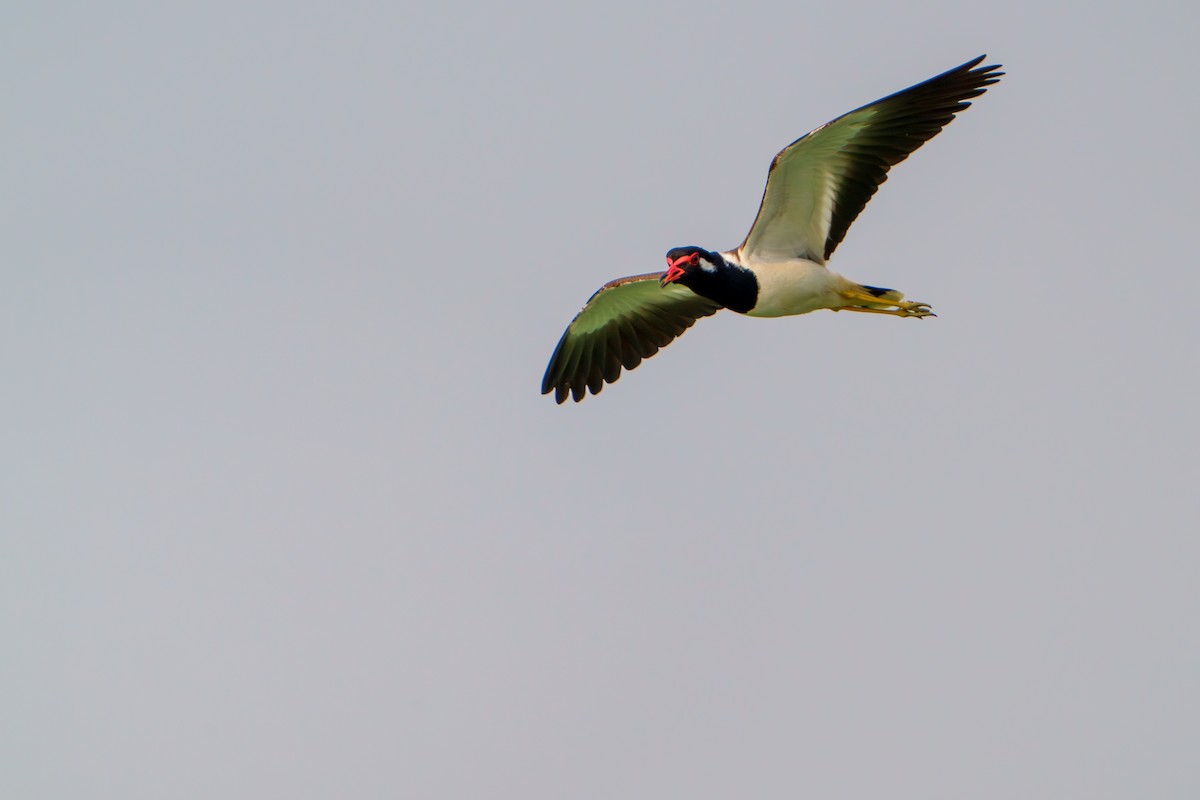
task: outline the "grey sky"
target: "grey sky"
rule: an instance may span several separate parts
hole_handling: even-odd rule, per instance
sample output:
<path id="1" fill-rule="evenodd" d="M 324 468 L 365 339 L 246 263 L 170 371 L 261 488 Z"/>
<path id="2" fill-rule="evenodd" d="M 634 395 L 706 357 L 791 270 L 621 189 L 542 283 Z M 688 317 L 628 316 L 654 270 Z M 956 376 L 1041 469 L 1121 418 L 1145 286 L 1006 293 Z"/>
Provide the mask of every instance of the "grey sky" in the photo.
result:
<path id="1" fill-rule="evenodd" d="M 1193 798 L 1200 795 L 1200 612 L 1197 465 L 1196 93 L 1192 52 L 1200 14 L 1184 3 L 785 3 L 397 4 L 48 2 L 9 7 L 0 18 L 0 96 L 6 97 L 0 334 L 5 452 L 0 462 L 1 796 L 8 798 L 400 797 L 405 798 Z M 825 313 L 773 321 L 717 315 L 596 397 L 562 408 L 536 391 L 561 329 L 597 285 L 658 267 L 670 246 L 733 247 L 752 221 L 771 156 L 793 138 L 841 113 L 987 52 L 1009 74 L 942 134 L 894 171 L 831 261 L 838 272 L 933 304 L 936 321 Z"/>

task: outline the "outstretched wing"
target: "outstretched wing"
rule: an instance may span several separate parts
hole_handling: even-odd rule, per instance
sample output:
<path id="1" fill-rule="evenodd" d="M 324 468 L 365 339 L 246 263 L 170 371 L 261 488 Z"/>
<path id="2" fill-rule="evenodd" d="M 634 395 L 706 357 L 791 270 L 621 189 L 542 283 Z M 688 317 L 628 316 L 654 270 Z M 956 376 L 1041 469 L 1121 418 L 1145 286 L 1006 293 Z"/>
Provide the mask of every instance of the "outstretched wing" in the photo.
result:
<path id="1" fill-rule="evenodd" d="M 623 369 L 630 370 L 677 338 L 699 318 L 713 314 L 723 306 L 677 284 L 659 285 L 663 273 L 659 272 L 617 279 L 602 286 L 588 301 L 565 331 L 551 358 L 542 383 L 542 393 L 555 392 L 556 403 L 562 404 L 570 394 L 576 402 L 582 401 L 588 390 L 597 395 L 605 383 L 614 383 Z"/>
<path id="2" fill-rule="evenodd" d="M 999 65 L 978 67 L 984 55 L 947 72 L 848 113 L 807 134 L 783 149 L 772 162 L 758 216 L 738 252 L 743 261 L 778 260 L 802 257 L 824 264 L 845 236 L 848 229 L 882 183 L 890 167 L 901 162 L 971 104 L 966 100 L 982 94 L 1000 78 Z"/>

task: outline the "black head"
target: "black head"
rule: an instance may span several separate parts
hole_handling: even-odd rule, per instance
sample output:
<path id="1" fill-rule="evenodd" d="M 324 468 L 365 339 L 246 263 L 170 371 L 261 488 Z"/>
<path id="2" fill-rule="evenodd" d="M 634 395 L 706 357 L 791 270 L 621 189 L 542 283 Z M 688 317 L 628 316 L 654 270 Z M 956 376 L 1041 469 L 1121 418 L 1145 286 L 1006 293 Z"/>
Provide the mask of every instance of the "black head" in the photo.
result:
<path id="1" fill-rule="evenodd" d="M 692 283 L 699 273 L 715 273 L 724 260 L 718 254 L 693 246 L 672 248 L 666 255 L 668 267 L 660 282 L 664 286 L 668 284 L 677 282 L 686 286 Z"/>
<path id="2" fill-rule="evenodd" d="M 675 282 L 702 296 L 740 313 L 746 313 L 757 304 L 758 283 L 752 272 L 738 264 L 730 262 L 720 254 L 692 246 L 671 249 L 666 256 L 668 268 L 660 280 L 662 287 Z"/>

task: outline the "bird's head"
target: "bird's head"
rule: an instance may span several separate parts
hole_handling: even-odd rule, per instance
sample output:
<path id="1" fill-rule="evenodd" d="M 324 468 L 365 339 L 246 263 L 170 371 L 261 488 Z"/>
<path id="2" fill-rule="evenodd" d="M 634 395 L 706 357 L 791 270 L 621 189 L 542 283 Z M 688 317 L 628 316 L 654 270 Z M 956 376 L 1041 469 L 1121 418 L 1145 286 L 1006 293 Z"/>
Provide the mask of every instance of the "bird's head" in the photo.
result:
<path id="1" fill-rule="evenodd" d="M 663 286 L 672 283 L 678 283 L 688 286 L 694 278 L 703 273 L 711 274 L 717 272 L 717 266 L 722 259 L 714 253 L 695 246 L 673 248 L 666 255 L 668 268 L 659 282 Z"/>

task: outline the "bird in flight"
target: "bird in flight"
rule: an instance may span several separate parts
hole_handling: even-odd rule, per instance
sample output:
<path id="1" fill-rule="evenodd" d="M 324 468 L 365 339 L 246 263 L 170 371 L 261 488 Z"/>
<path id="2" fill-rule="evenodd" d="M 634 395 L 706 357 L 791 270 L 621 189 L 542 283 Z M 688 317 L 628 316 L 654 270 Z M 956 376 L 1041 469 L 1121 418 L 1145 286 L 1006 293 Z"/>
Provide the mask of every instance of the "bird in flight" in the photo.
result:
<path id="1" fill-rule="evenodd" d="M 899 291 L 856 283 L 829 270 L 825 264 L 894 164 L 898 164 L 937 133 L 1001 76 L 1000 65 L 980 66 L 984 55 L 944 73 L 845 114 L 787 145 L 772 161 L 758 214 L 744 241 L 735 249 L 718 252 L 695 246 L 677 247 L 666 252 L 667 270 L 611 280 L 593 294 L 562 335 L 543 377 L 542 394 L 554 393 L 559 405 L 571 396 L 577 402 L 617 380 L 623 368 L 629 371 L 678 337 L 697 320 L 724 308 L 755 318 L 805 314 L 822 308 L 920 318 L 934 315 L 928 303 L 906 301 Z"/>

